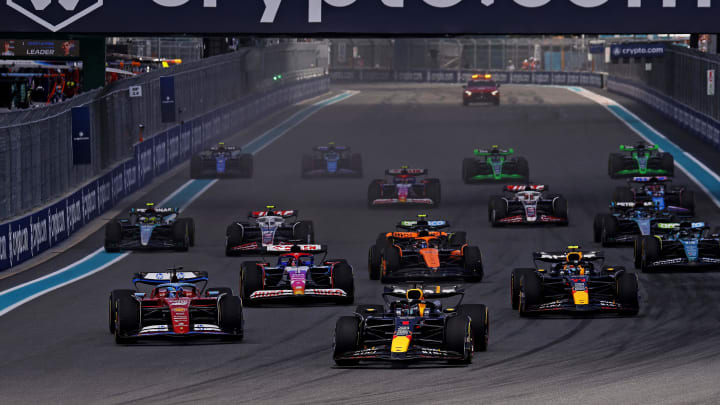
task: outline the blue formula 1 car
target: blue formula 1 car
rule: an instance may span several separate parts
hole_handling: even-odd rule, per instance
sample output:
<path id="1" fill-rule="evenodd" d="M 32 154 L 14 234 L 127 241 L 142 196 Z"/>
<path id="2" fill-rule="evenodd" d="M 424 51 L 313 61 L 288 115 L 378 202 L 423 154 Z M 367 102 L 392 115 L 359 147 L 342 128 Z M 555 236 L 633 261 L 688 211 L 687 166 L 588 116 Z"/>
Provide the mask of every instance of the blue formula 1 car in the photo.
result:
<path id="1" fill-rule="evenodd" d="M 609 214 L 599 214 L 595 217 L 593 231 L 595 242 L 607 247 L 634 243 L 638 237 L 652 235 L 661 230 L 654 225 L 659 223 L 675 221 L 677 217 L 675 213 L 667 210 L 659 210 L 651 200 L 643 202 L 611 202 Z"/>
<path id="2" fill-rule="evenodd" d="M 360 153 L 352 153 L 351 149 L 347 146 L 331 143 L 327 145 L 316 146 L 313 150 L 312 155 L 304 155 L 302 159 L 302 178 L 328 177 L 342 177 L 361 178 L 363 173 L 362 168 L 362 159 Z"/>
<path id="3" fill-rule="evenodd" d="M 666 231 L 663 235 L 644 236 L 638 240 L 635 252 L 635 266 L 645 272 L 650 272 L 661 269 L 681 269 L 690 270 L 695 269 L 720 270 L 720 235 L 718 231 L 711 233 L 704 222 L 685 222 L 681 223 L 661 223 L 656 226 Z"/>
<path id="4" fill-rule="evenodd" d="M 118 252 L 124 250 L 161 250 L 165 249 L 187 251 L 190 246 L 194 246 L 195 236 L 195 226 L 193 218 L 178 218 L 180 211 L 174 208 L 156 208 L 153 203 L 148 203 L 145 208 L 137 208 L 131 209 L 127 218 L 111 221 L 106 225 L 105 248 L 106 252 Z"/>
<path id="5" fill-rule="evenodd" d="M 672 186 L 670 178 L 663 176 L 655 177 L 634 177 L 628 181 L 628 186 L 624 187 L 618 187 L 613 194 L 613 201 L 624 202 L 652 202 L 655 207 L 660 210 L 667 210 L 679 216 L 693 217 L 695 209 L 695 199 L 694 192 L 688 189 L 684 186 Z"/>
<path id="6" fill-rule="evenodd" d="M 219 143 L 218 145 L 202 152 L 192 158 L 190 168 L 191 178 L 196 179 L 221 178 L 250 178 L 253 174 L 253 155 L 242 152 L 240 148 L 225 145 L 224 143 Z"/>

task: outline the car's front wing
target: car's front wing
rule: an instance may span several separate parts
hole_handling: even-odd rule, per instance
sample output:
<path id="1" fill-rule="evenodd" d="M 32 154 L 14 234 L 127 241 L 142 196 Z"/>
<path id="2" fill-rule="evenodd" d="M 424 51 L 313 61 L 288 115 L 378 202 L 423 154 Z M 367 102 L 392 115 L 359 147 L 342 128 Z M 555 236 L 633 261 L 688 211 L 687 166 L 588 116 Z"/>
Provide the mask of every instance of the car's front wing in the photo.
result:
<path id="1" fill-rule="evenodd" d="M 335 360 L 349 360 L 372 361 L 404 361 L 408 362 L 417 361 L 443 361 L 464 360 L 464 354 L 444 349 L 433 348 L 411 345 L 407 352 L 403 353 L 392 353 L 390 345 L 380 345 L 344 353 L 335 357 Z"/>

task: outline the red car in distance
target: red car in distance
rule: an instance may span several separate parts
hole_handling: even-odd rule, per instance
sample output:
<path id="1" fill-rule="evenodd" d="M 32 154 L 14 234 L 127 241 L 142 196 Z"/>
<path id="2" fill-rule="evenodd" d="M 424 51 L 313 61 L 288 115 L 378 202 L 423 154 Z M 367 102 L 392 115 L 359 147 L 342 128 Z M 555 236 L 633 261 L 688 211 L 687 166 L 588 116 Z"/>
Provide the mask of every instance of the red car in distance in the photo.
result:
<path id="1" fill-rule="evenodd" d="M 485 75 L 473 75 L 467 85 L 463 86 L 463 105 L 468 106 L 472 103 L 491 103 L 496 106 L 500 106 L 500 84 L 493 80 L 492 75 L 487 74 Z"/>

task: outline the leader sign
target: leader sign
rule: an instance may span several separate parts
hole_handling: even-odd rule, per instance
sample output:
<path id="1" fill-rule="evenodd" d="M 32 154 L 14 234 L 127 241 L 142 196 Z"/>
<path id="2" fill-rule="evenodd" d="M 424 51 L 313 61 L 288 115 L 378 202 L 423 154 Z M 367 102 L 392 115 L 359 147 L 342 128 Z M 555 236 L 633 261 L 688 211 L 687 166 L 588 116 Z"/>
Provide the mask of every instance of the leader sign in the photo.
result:
<path id="1" fill-rule="evenodd" d="M 532 34 L 552 32 L 585 33 L 605 33 L 682 32 L 699 33 L 716 31 L 720 0 L 440 0 L 129 0 L 117 1 L 95 0 L 0 0 L 0 25 L 5 33 L 23 32 L 108 33 L 115 35 L 142 33 L 150 35 L 166 33 L 209 34 L 217 33 L 258 34 L 357 34 Z"/>

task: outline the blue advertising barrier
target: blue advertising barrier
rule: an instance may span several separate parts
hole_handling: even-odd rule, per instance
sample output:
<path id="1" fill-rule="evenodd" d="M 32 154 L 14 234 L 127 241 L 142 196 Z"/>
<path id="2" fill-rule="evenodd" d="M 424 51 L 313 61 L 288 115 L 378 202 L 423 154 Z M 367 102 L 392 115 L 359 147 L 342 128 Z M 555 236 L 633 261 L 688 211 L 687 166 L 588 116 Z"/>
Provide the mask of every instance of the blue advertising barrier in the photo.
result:
<path id="1" fill-rule="evenodd" d="M 288 85 L 259 96 L 253 95 L 155 135 L 134 146 L 133 157 L 123 162 L 105 174 L 88 183 L 66 198 L 24 217 L 0 225 L 0 272 L 18 265 L 63 242 L 87 224 L 113 208 L 119 201 L 152 182 L 158 176 L 186 161 L 204 148 L 251 122 L 269 110 L 280 108 L 300 100 L 315 96 L 329 90 L 329 79 L 325 77 L 308 80 Z"/>

